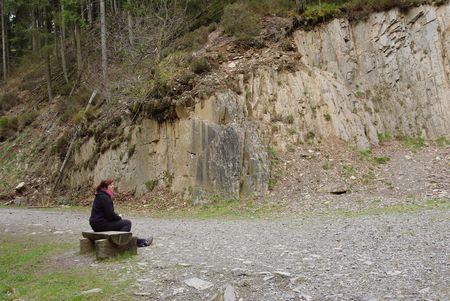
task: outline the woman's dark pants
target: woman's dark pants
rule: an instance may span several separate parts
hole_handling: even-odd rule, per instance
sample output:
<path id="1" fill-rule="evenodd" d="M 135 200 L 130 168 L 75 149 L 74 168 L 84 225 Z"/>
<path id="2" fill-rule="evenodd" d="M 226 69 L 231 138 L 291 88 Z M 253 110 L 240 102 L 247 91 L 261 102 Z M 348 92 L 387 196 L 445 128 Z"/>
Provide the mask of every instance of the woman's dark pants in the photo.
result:
<path id="1" fill-rule="evenodd" d="M 130 220 L 124 219 L 120 219 L 122 220 L 112 221 L 100 224 L 91 224 L 92 229 L 96 232 L 111 231 L 119 231 L 130 232 L 132 224 Z"/>

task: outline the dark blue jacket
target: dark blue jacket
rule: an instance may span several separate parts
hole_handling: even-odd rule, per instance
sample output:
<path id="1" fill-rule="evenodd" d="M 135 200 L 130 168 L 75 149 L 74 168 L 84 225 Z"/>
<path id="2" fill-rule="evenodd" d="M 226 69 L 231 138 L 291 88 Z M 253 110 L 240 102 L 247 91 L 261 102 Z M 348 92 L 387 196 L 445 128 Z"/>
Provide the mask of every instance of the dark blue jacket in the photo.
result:
<path id="1" fill-rule="evenodd" d="M 89 221 L 90 225 L 97 225 L 104 224 L 108 222 L 120 220 L 122 218 L 114 212 L 114 206 L 111 197 L 107 193 L 103 191 L 97 192 L 92 206 L 91 215 Z"/>

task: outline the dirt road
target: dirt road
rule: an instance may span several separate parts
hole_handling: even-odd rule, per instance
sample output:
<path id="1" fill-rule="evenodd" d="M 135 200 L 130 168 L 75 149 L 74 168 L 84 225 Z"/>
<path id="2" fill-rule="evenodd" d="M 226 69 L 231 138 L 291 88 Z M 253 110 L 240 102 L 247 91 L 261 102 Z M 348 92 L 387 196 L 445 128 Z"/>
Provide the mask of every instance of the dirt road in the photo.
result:
<path id="1" fill-rule="evenodd" d="M 139 235 L 150 233 L 155 236 L 155 244 L 148 248 L 139 249 L 138 259 L 117 264 L 115 268 L 125 270 L 124 277 L 131 278 L 136 285 L 131 291 L 144 300 L 214 300 L 220 300 L 221 292 L 226 291 L 225 300 L 233 300 L 233 296 L 243 300 L 449 300 L 450 258 L 450 210 L 441 208 L 437 210 L 423 210 L 416 212 L 349 217 L 335 216 L 315 216 L 277 220 L 193 220 L 134 218 L 134 232 Z M 91 264 L 76 254 L 76 242 L 80 231 L 88 229 L 87 214 L 14 209 L 0 209 L 0 233 L 22 233 L 28 235 L 41 235 L 75 242 L 73 252 L 65 255 L 65 260 L 76 263 Z"/>

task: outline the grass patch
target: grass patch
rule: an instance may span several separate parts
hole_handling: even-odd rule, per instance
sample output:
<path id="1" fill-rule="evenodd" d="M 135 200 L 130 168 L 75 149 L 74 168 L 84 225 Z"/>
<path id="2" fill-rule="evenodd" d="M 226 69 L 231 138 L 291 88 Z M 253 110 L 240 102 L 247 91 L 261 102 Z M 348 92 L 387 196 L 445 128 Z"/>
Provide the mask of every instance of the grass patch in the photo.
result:
<path id="1" fill-rule="evenodd" d="M 440 137 L 436 140 L 437 145 L 441 147 L 448 146 L 450 146 L 450 139 L 444 136 Z"/>
<path id="2" fill-rule="evenodd" d="M 13 300 L 17 299 L 26 300 L 121 300 L 132 300 L 134 299 L 125 293 L 125 289 L 129 284 L 125 282 L 119 283 L 113 280 L 118 276 L 108 270 L 108 274 L 87 269 L 61 267 L 49 265 L 50 257 L 57 254 L 70 249 L 71 245 L 60 243 L 46 243 L 36 239 L 32 240 L 25 237 L 19 239 L 15 237 L 2 235 L 0 239 L 0 300 Z M 100 287 L 103 292 L 86 296 L 80 296 L 79 292 Z"/>
<path id="3" fill-rule="evenodd" d="M 403 141 L 404 145 L 412 151 L 415 152 L 420 150 L 425 146 L 425 142 L 424 138 L 420 137 L 403 137 Z"/>
<path id="4" fill-rule="evenodd" d="M 281 171 L 279 167 L 280 159 L 278 155 L 274 149 L 270 146 L 267 147 L 267 152 L 269 156 L 270 162 L 270 167 L 269 165 L 270 171 L 270 175 L 269 179 L 268 188 L 269 190 L 273 190 L 273 189 L 281 175 Z"/>
<path id="5" fill-rule="evenodd" d="M 374 161 L 379 164 L 385 164 L 390 161 L 390 158 L 385 156 L 376 156 L 378 157 L 374 157 Z"/>
<path id="6" fill-rule="evenodd" d="M 378 138 L 380 145 L 384 144 L 385 143 L 393 140 L 393 136 L 389 133 L 378 133 Z"/>
<path id="7" fill-rule="evenodd" d="M 224 199 L 219 196 L 213 196 L 211 203 L 193 207 L 177 209 L 163 212 L 163 211 L 156 212 L 156 215 L 160 217 L 172 217 L 195 218 L 204 219 L 219 218 L 238 219 L 259 218 L 271 216 L 275 213 L 281 212 L 281 208 L 279 205 L 267 202 L 261 202 L 251 199 L 245 199 L 241 200 L 233 199 Z"/>
<path id="8" fill-rule="evenodd" d="M 343 165 L 341 171 L 342 175 L 347 178 L 354 177 L 355 177 L 359 174 L 358 173 L 355 167 L 351 165 Z"/>
<path id="9" fill-rule="evenodd" d="M 370 149 L 366 149 L 368 150 L 362 150 L 358 152 L 358 157 L 362 160 L 369 160 L 372 156 L 372 150 Z"/>

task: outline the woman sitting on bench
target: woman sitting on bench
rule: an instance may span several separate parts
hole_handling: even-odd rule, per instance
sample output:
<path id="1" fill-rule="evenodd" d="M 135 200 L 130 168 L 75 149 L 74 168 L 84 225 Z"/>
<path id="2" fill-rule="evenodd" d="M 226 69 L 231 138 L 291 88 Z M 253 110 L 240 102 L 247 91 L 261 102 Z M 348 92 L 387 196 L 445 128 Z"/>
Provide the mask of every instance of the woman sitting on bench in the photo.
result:
<path id="1" fill-rule="evenodd" d="M 132 224 L 130 220 L 124 219 L 119 215 L 115 213 L 112 198 L 114 190 L 114 185 L 113 180 L 109 179 L 100 182 L 96 190 L 95 197 L 92 207 L 91 214 L 89 221 L 91 227 L 95 232 L 114 231 L 119 231 L 130 232 Z M 151 237 L 147 239 L 137 239 L 137 246 L 142 247 L 149 246 L 154 239 Z"/>

